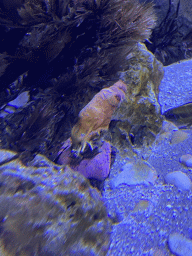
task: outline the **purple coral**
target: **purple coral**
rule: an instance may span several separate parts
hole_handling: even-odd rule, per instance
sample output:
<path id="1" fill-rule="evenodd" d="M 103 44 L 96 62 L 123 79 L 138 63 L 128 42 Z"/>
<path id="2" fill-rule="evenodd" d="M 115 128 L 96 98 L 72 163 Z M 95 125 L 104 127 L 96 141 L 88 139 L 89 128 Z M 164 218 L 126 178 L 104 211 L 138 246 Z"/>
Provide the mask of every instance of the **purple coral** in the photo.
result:
<path id="1" fill-rule="evenodd" d="M 97 155 L 92 158 L 85 158 L 77 165 L 72 164 L 71 162 L 72 158 L 70 156 L 71 154 L 70 139 L 68 139 L 67 142 L 68 145 L 60 156 L 58 160 L 59 165 L 60 164 L 68 164 L 73 170 L 78 172 L 80 173 L 87 178 L 94 178 L 100 180 L 104 180 L 109 175 L 111 160 L 111 144 L 105 141 L 102 146 L 101 145 L 100 151 Z"/>

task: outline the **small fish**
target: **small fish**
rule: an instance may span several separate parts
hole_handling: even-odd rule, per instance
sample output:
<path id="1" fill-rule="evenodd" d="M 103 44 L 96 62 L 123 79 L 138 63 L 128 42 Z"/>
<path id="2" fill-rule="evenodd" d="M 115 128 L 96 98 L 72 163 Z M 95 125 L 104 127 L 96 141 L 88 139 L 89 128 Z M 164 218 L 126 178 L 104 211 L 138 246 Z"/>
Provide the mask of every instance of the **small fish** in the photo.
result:
<path id="1" fill-rule="evenodd" d="M 163 115 L 164 115 L 166 119 L 172 122 L 178 126 L 180 128 L 186 128 L 191 126 L 192 124 L 192 103 L 190 102 L 191 103 L 187 103 L 178 107 L 173 108 L 166 111 L 165 111 Z"/>

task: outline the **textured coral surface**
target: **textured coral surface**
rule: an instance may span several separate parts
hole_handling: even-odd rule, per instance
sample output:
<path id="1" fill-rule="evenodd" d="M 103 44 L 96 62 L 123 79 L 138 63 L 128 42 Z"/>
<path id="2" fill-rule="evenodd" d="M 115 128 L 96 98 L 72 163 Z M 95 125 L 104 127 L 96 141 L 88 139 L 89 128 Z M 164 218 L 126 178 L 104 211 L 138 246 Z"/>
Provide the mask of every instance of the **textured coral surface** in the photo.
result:
<path id="1" fill-rule="evenodd" d="M 87 178 L 94 178 L 99 180 L 103 180 L 107 178 L 108 177 L 111 165 L 111 146 L 109 142 L 104 141 L 103 145 L 99 148 L 99 152 L 95 155 L 91 157 L 82 159 L 80 163 L 77 164 L 73 163 L 73 158 L 71 158 L 71 143 L 69 138 L 66 142 L 69 142 L 69 146 L 64 149 L 62 153 L 59 157 L 58 162 L 60 164 L 65 164 L 70 165 L 71 169 L 80 173 L 86 177 Z"/>

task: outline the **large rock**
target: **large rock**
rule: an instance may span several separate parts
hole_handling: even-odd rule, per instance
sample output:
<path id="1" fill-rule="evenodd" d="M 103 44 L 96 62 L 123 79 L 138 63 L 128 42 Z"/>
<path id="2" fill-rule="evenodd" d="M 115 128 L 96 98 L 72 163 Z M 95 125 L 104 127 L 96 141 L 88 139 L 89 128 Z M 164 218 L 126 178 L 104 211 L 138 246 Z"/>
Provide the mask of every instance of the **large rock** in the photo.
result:
<path id="1" fill-rule="evenodd" d="M 155 58 L 153 54 L 149 52 L 143 44 L 138 44 L 138 48 L 130 57 L 127 64 L 127 70 L 119 72 L 119 78 L 123 80 L 127 84 L 128 90 L 126 99 L 116 111 L 112 119 L 113 121 L 110 128 L 112 132 L 113 141 L 119 149 L 123 147 L 123 150 L 131 142 L 133 145 L 140 146 L 144 144 L 150 144 L 153 140 L 160 129 L 162 124 L 162 120 L 160 112 L 160 106 L 158 102 L 158 98 L 159 86 L 164 73 L 162 64 Z"/>
<path id="2" fill-rule="evenodd" d="M 81 175 L 67 167 L 56 165 L 41 155 L 37 155 L 28 167 L 23 165 L 20 160 L 16 159 L 18 155 L 10 151 L 0 150 L 0 161 L 1 165 L 0 170 L 0 228 L 1 232 L 0 237 L 0 255 L 25 255 L 54 256 L 85 255 L 106 255 L 109 245 L 110 239 L 110 222 L 108 218 L 106 210 L 99 193 L 96 189 L 90 187 L 89 182 Z"/>

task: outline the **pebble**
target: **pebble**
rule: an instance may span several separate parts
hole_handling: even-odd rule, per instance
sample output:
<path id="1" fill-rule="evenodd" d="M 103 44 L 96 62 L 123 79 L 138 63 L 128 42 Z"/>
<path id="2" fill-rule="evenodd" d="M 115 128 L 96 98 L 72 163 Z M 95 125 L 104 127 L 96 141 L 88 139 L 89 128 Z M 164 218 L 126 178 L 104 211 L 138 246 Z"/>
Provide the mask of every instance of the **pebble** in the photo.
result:
<path id="1" fill-rule="evenodd" d="M 180 256 L 191 256 L 192 254 L 192 240 L 188 239 L 181 234 L 177 233 L 174 233 L 169 235 L 168 243 L 171 251 L 177 255 Z"/>
<path id="2" fill-rule="evenodd" d="M 120 184 L 135 185 L 143 184 L 147 185 L 154 184 L 157 178 L 157 174 L 155 169 L 146 161 L 142 160 L 138 160 L 135 162 L 129 162 L 125 164 L 122 168 L 122 172 L 121 172 L 115 177 L 111 180 L 111 183 L 112 187 L 116 187 L 120 185 Z"/>
<path id="3" fill-rule="evenodd" d="M 176 131 L 175 130 L 172 134 L 171 139 L 171 144 L 177 144 L 181 142 L 186 140 L 189 136 L 189 134 L 180 130 Z"/>
<path id="4" fill-rule="evenodd" d="M 166 182 L 174 185 L 180 189 L 185 190 L 190 190 L 192 187 L 192 183 L 189 177 L 184 173 L 180 171 L 169 172 L 165 177 L 165 180 Z"/>
<path id="5" fill-rule="evenodd" d="M 188 167 L 192 167 L 192 155 L 188 154 L 184 155 L 181 156 L 179 161 L 181 161 L 179 162 L 186 166 Z"/>
<path id="6" fill-rule="evenodd" d="M 168 139 L 170 142 L 173 132 L 178 131 L 178 127 L 174 124 L 171 122 L 167 121 L 163 121 L 162 127 L 160 133 L 157 135 L 156 140 L 156 144 L 163 143 L 161 142 Z"/>
<path id="7" fill-rule="evenodd" d="M 179 130 L 178 129 L 178 127 L 173 123 L 169 121 L 163 121 L 162 128 L 161 129 L 161 133 L 165 133 L 175 131 Z"/>
<path id="8" fill-rule="evenodd" d="M 30 97 L 29 95 L 29 91 L 24 91 L 26 92 L 23 92 L 15 99 L 9 102 L 8 105 L 16 108 L 22 107 L 28 102 Z"/>
<path id="9" fill-rule="evenodd" d="M 18 97 L 11 101 L 6 105 L 3 106 L 0 110 L 0 117 L 2 117 L 2 118 L 8 115 L 9 114 L 13 113 L 19 108 L 24 106 L 28 102 L 30 98 L 29 91 L 24 91 L 26 92 L 22 92 Z"/>

